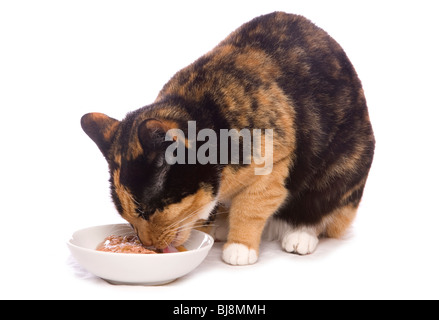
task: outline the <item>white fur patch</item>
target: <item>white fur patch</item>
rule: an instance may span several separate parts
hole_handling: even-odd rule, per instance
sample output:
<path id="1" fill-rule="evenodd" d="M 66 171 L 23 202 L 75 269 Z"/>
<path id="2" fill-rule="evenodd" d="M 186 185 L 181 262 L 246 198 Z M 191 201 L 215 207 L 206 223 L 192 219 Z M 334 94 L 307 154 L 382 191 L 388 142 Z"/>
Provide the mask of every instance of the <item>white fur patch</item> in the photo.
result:
<path id="1" fill-rule="evenodd" d="M 206 220 L 208 219 L 210 214 L 213 210 L 215 207 L 217 203 L 217 199 L 215 199 L 215 200 L 211 202 L 204 206 L 204 207 L 198 214 L 198 218 L 202 220 Z"/>
<path id="2" fill-rule="evenodd" d="M 315 233 L 311 230 L 307 228 L 301 228 L 303 229 L 294 230 L 290 232 L 285 234 L 282 240 L 282 246 L 285 251 L 290 252 L 296 253 L 302 255 L 312 254 L 315 250 L 319 241 Z"/>
<path id="3" fill-rule="evenodd" d="M 275 241 L 282 240 L 283 236 L 293 230 L 293 228 L 286 222 L 277 219 L 271 218 L 269 218 L 265 226 L 262 237 L 264 240 L 271 241 Z"/>
<path id="4" fill-rule="evenodd" d="M 263 234 L 263 238 L 270 241 L 277 240 L 281 240 L 282 247 L 285 251 L 305 255 L 310 254 L 314 252 L 319 242 L 315 229 L 307 227 L 294 228 L 287 223 L 286 222 L 271 218 L 267 223 Z"/>
<path id="5" fill-rule="evenodd" d="M 227 246 L 223 251 L 223 260 L 227 263 L 233 265 L 246 265 L 253 264 L 258 260 L 258 256 L 255 250 L 249 248 L 245 245 L 237 243 L 234 243 Z"/>

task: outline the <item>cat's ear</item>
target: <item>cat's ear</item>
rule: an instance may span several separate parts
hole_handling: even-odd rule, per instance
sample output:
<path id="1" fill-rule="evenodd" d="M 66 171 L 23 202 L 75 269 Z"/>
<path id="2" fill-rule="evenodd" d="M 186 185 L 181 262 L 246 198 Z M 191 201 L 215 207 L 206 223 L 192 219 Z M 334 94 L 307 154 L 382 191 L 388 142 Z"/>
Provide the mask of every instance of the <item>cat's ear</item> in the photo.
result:
<path id="1" fill-rule="evenodd" d="M 138 131 L 138 137 L 141 144 L 145 153 L 161 150 L 160 149 L 166 145 L 165 141 L 166 133 L 172 129 L 177 128 L 177 124 L 171 121 L 162 120 L 154 119 L 147 119 L 142 122 L 139 126 Z"/>
<path id="2" fill-rule="evenodd" d="M 98 113 L 88 113 L 81 118 L 81 125 L 86 134 L 96 143 L 103 155 L 107 158 L 108 152 L 112 142 L 113 137 L 119 126 L 120 122 L 117 120 L 109 117 L 104 114 Z"/>
<path id="3" fill-rule="evenodd" d="M 155 159 L 164 160 L 167 149 L 171 144 L 178 140 L 182 140 L 183 142 L 182 148 L 184 149 L 185 140 L 183 131 L 179 129 L 177 123 L 169 120 L 147 119 L 142 122 L 138 128 L 138 137 L 144 153 L 149 162 L 153 162 Z M 180 151 L 182 155 L 185 152 Z"/>

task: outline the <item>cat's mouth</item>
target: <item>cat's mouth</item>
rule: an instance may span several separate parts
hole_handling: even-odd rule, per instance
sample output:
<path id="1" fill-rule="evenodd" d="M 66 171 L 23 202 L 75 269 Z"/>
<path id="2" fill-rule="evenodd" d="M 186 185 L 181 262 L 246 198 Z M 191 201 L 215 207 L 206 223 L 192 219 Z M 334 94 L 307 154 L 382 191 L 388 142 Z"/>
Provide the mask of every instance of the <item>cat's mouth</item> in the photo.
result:
<path id="1" fill-rule="evenodd" d="M 174 237 L 172 241 L 170 242 L 171 246 L 176 247 L 183 245 L 186 242 L 190 235 L 191 231 L 191 229 L 184 229 L 181 227 L 179 227 L 176 232 Z"/>
<path id="2" fill-rule="evenodd" d="M 173 232 L 166 232 L 159 237 L 154 245 L 157 249 L 165 249 L 169 247 L 174 247 L 181 246 L 188 239 L 190 234 L 190 230 L 185 229 L 181 227 L 177 227 Z"/>

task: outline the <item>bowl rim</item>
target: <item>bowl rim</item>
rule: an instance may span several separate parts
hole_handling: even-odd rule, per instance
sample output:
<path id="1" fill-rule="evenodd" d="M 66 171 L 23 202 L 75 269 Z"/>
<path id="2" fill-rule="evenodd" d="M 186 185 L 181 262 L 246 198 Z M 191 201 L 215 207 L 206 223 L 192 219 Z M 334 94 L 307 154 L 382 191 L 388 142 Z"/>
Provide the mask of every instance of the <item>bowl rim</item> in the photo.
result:
<path id="1" fill-rule="evenodd" d="M 206 236 L 208 245 L 206 245 L 200 248 L 194 249 L 189 250 L 181 252 L 164 253 L 154 254 L 147 254 L 129 253 L 107 252 L 94 249 L 87 248 L 73 243 L 74 238 L 74 234 L 81 231 L 97 227 L 116 226 L 129 226 L 129 224 L 123 223 L 118 223 L 114 224 L 109 224 L 92 226 L 79 229 L 73 232 L 68 241 L 66 241 L 67 246 L 70 246 L 83 251 L 91 253 L 117 257 L 124 256 L 128 256 L 132 257 L 136 256 L 145 258 L 146 257 L 166 257 L 178 255 L 183 255 L 194 254 L 206 250 L 210 250 L 214 243 L 214 239 L 211 235 L 199 230 L 193 229 L 191 232 L 201 233 Z"/>

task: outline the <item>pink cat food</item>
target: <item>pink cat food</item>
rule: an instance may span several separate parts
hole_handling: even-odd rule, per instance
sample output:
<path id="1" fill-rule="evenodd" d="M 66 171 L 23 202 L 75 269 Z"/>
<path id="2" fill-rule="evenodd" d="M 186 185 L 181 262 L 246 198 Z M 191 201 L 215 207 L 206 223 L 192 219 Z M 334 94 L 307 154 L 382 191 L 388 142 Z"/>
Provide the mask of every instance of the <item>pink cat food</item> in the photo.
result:
<path id="1" fill-rule="evenodd" d="M 137 236 L 133 235 L 129 236 L 121 236 L 111 235 L 104 239 L 104 241 L 95 249 L 98 251 L 118 253 L 146 254 L 168 253 L 181 252 L 187 251 L 187 249 L 183 246 L 174 247 L 170 246 L 162 250 L 150 249 L 142 245 L 140 241 Z"/>
<path id="2" fill-rule="evenodd" d="M 158 253 L 147 248 L 142 245 L 137 236 L 134 235 L 130 236 L 120 236 L 110 235 L 98 246 L 96 250 L 106 252 L 123 253 L 146 254 L 156 254 Z"/>

